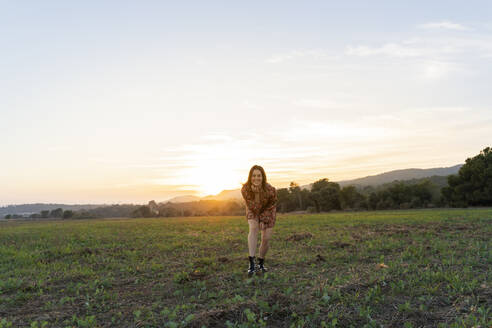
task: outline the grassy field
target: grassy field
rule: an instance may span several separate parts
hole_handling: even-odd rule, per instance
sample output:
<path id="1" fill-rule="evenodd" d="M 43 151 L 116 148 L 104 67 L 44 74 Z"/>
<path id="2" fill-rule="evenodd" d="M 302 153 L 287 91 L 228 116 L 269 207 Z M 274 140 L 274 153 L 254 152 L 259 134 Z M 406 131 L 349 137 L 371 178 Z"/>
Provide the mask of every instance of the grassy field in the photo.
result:
<path id="1" fill-rule="evenodd" d="M 278 215 L 265 265 L 270 271 L 263 275 L 247 277 L 248 260 L 247 241 L 248 226 L 245 217 L 210 217 L 19 222 L 0 222 L 0 327 L 492 327 L 492 208 L 382 211 L 304 215 Z"/>

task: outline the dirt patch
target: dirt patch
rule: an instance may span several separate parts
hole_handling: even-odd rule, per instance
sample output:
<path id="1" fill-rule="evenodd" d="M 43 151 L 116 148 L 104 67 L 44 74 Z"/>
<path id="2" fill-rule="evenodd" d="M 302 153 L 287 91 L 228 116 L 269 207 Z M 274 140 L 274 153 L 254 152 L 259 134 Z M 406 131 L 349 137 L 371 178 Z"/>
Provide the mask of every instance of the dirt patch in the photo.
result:
<path id="1" fill-rule="evenodd" d="M 195 270 L 189 273 L 190 280 L 201 280 L 208 275 L 207 274 L 207 273 L 202 271 L 196 270 Z"/>
<path id="2" fill-rule="evenodd" d="M 248 307 L 256 316 L 257 319 L 260 314 L 260 310 L 254 301 L 248 301 L 243 303 L 230 305 L 228 308 L 207 310 L 194 315 L 194 319 L 185 327 L 196 328 L 200 328 L 204 326 L 211 327 L 227 327 L 225 323 L 226 321 L 235 322 L 247 322 L 246 314 L 244 312 Z M 289 316 L 290 312 L 289 309 L 290 301 L 282 298 L 281 294 L 276 294 L 268 299 L 268 303 L 272 305 L 279 301 L 281 310 L 276 311 L 272 313 L 268 312 L 263 312 L 263 319 L 265 320 L 268 327 L 287 327 L 285 323 L 285 318 Z"/>
<path id="3" fill-rule="evenodd" d="M 476 229 L 474 225 L 473 224 L 463 225 L 464 224 L 458 225 L 453 224 L 451 225 L 447 225 L 439 224 L 441 225 L 437 225 L 435 229 L 436 232 L 447 231 L 457 231 L 470 230 L 474 230 Z"/>
<path id="4" fill-rule="evenodd" d="M 204 235 L 207 232 L 204 230 L 200 231 L 191 231 L 187 233 L 187 235 L 197 237 Z"/>
<path id="5" fill-rule="evenodd" d="M 80 249 L 70 253 L 70 255 L 87 256 L 94 254 L 99 254 L 101 253 L 100 249 L 95 248 L 91 248 L 85 247 L 87 248 Z"/>
<path id="6" fill-rule="evenodd" d="M 374 229 L 374 232 L 378 232 L 379 233 L 388 235 L 399 234 L 406 234 L 410 233 L 410 231 L 411 227 L 407 226 L 393 225 L 387 225 L 389 226 L 384 226 L 380 228 Z"/>
<path id="7" fill-rule="evenodd" d="M 193 320 L 189 324 L 187 327 L 195 328 L 199 328 L 204 326 L 217 327 L 225 327 L 225 322 L 228 320 L 232 322 L 244 321 L 245 316 L 244 311 L 247 307 L 248 308 L 255 313 L 257 309 L 257 305 L 252 301 L 247 302 L 238 304 L 234 304 L 226 308 L 222 309 L 218 309 L 206 310 L 195 315 Z"/>
<path id="8" fill-rule="evenodd" d="M 353 245 L 349 243 L 339 242 L 341 241 L 336 241 L 331 243 L 330 242 L 330 246 L 334 247 L 335 248 L 343 248 L 348 247 Z"/>
<path id="9" fill-rule="evenodd" d="M 295 233 L 287 238 L 286 240 L 289 241 L 299 241 L 305 239 L 314 237 L 313 236 L 313 234 L 312 234 L 308 232 L 304 233 Z"/>
<path id="10" fill-rule="evenodd" d="M 478 303 L 482 304 L 483 303 L 487 304 L 487 306 L 492 306 L 492 287 L 487 286 L 484 284 L 482 284 L 478 290 L 476 292 Z"/>
<path id="11" fill-rule="evenodd" d="M 376 307 L 377 309 L 373 315 L 373 319 L 386 323 L 385 327 L 403 327 L 406 322 L 412 323 L 412 327 L 437 327 L 438 322 L 445 322 L 441 314 L 427 311 L 423 311 L 416 309 L 417 305 L 412 303 L 412 309 L 405 312 L 399 311 L 398 308 L 399 304 L 402 304 L 408 300 L 394 297 L 388 297 L 393 301 Z"/>
<path id="12" fill-rule="evenodd" d="M 350 293 L 356 291 L 362 291 L 372 287 L 376 285 L 380 285 L 381 289 L 384 289 L 384 287 L 389 288 L 388 286 L 391 279 L 387 278 L 384 283 L 384 285 L 381 281 L 377 280 L 369 281 L 368 282 L 362 281 L 357 281 L 336 287 L 335 287 L 339 292 L 344 293 Z"/>
<path id="13" fill-rule="evenodd" d="M 345 293 L 350 293 L 359 290 L 363 289 L 369 286 L 370 285 L 359 283 L 352 283 L 345 285 L 338 288 L 338 289 L 342 294 Z"/>
<path id="14" fill-rule="evenodd" d="M 351 238 L 357 243 L 361 243 L 367 241 L 365 240 L 370 240 L 374 238 L 374 234 L 375 235 L 377 236 L 376 232 L 375 232 L 371 230 L 364 230 L 366 231 L 351 233 Z"/>
<path id="15" fill-rule="evenodd" d="M 316 256 L 307 262 L 305 263 L 308 264 L 316 264 L 324 262 L 326 262 L 326 258 L 322 255 L 321 254 L 317 254 Z"/>
<path id="16" fill-rule="evenodd" d="M 269 295 L 267 299 L 266 299 L 269 304 L 273 304 L 278 303 L 278 304 L 280 307 L 281 308 L 288 308 L 292 302 L 289 298 L 282 293 L 275 291 Z"/>

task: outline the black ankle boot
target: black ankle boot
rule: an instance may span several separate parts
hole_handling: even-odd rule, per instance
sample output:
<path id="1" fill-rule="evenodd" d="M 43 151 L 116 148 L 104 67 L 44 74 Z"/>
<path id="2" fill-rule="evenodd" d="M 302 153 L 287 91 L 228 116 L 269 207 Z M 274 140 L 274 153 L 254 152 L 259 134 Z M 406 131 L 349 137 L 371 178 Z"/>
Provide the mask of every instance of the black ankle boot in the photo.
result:
<path id="1" fill-rule="evenodd" d="M 267 272 L 268 271 L 266 267 L 264 267 L 264 258 L 258 258 L 259 266 L 259 270 L 264 273 L 265 272 Z"/>
<path id="2" fill-rule="evenodd" d="M 252 275 L 256 270 L 255 263 L 255 256 L 249 256 L 249 261 L 250 265 L 248 271 L 248 275 Z"/>

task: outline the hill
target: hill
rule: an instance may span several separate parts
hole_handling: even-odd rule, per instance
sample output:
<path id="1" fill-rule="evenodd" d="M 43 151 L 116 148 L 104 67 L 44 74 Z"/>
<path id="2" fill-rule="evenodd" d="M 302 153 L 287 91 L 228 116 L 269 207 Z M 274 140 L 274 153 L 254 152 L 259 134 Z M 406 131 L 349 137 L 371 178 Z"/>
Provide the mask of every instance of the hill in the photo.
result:
<path id="1" fill-rule="evenodd" d="M 385 183 L 389 183 L 395 180 L 408 180 L 417 179 L 434 176 L 446 176 L 457 173 L 463 164 L 459 164 L 449 167 L 445 167 L 425 169 L 412 168 L 408 169 L 395 170 L 375 175 L 350 180 L 346 180 L 338 181 L 341 187 L 349 185 L 362 186 L 369 186 L 367 185 L 377 186 Z"/>
<path id="2" fill-rule="evenodd" d="M 169 202 L 176 203 L 181 203 L 188 202 L 199 201 L 201 198 L 197 196 L 191 195 L 185 195 L 183 196 L 178 196 L 165 201 L 160 203 L 165 203 Z"/>

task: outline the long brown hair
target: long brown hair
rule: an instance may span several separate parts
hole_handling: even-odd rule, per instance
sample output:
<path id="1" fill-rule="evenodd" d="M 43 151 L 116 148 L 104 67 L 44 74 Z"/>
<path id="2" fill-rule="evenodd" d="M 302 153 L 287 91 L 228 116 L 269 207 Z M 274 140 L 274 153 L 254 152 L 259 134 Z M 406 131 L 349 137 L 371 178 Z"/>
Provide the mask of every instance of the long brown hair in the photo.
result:
<path id="1" fill-rule="evenodd" d="M 258 165 L 253 165 L 250 170 L 249 173 L 247 182 L 243 184 L 243 186 L 246 185 L 248 190 L 251 191 L 251 186 L 252 182 L 251 182 L 253 171 L 256 169 L 260 170 L 260 171 L 262 175 L 262 186 L 261 186 L 263 191 L 266 191 L 266 188 L 267 178 L 264 170 L 263 167 L 262 167 Z"/>

